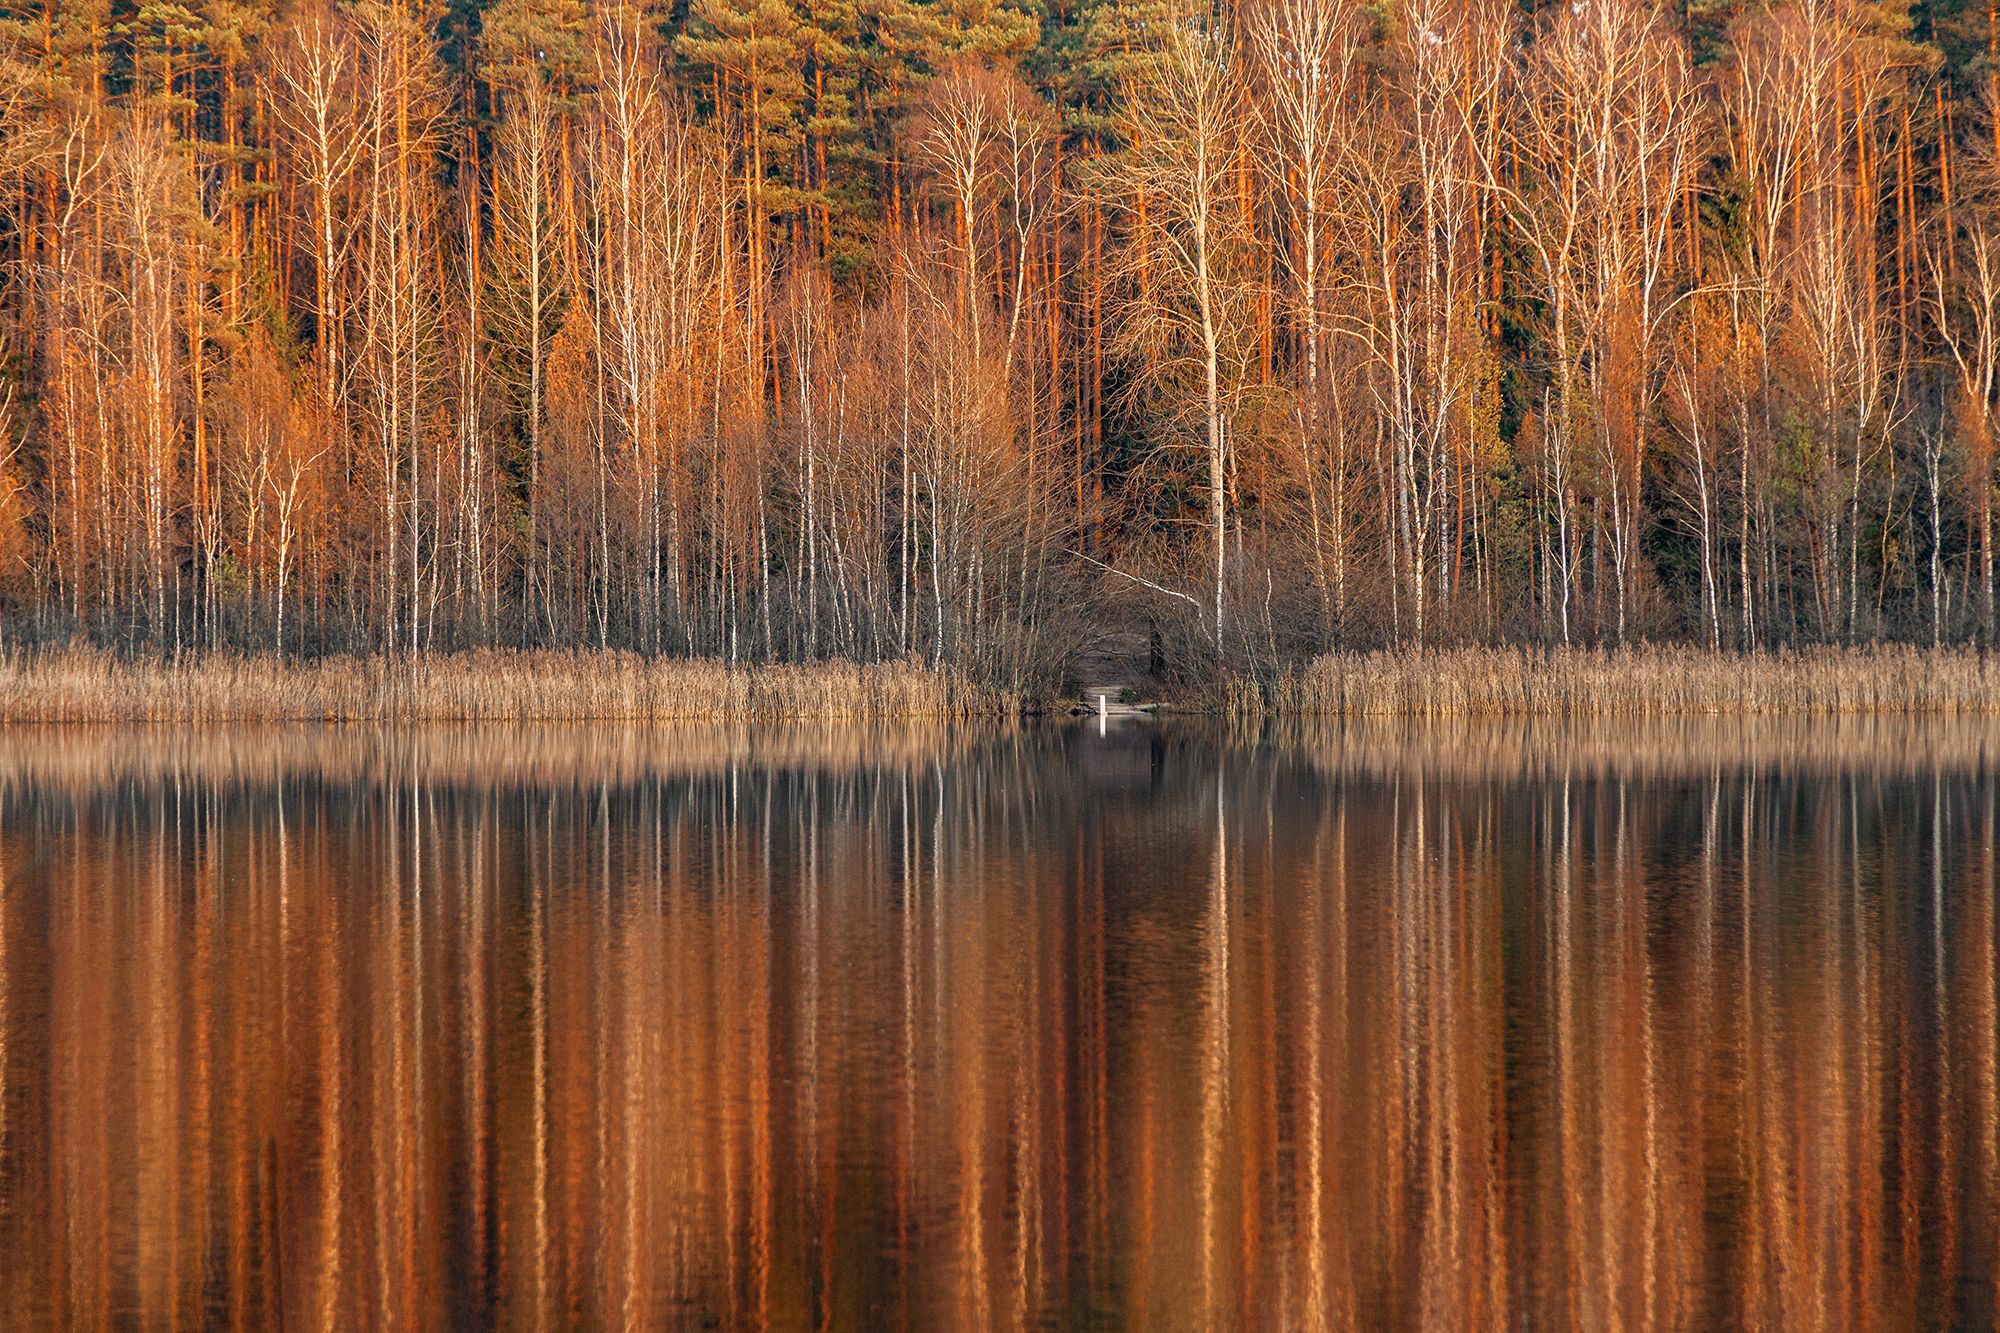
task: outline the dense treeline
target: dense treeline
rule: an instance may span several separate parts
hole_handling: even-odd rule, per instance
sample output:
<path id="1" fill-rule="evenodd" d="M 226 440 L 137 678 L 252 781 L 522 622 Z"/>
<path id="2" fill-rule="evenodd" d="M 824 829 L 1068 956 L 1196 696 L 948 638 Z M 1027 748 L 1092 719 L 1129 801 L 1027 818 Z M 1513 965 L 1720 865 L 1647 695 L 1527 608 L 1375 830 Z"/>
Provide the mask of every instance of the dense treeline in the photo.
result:
<path id="1" fill-rule="evenodd" d="M 742 660 L 922 657 L 1019 686 L 1059 669 L 1112 599 L 1154 620 L 1183 659 L 1259 662 L 1372 643 L 1689 639 L 1717 646 L 1896 637 L 1989 642 L 1994 630 L 1994 413 L 2000 397 L 2000 146 L 1991 12 L 1819 0 L 1657 10 L 1635 0 L 1569 0 L 1528 14 L 1501 0 L 1262 0 L 1196 13 L 1177 0 L 700 0 L 656 8 L 571 1 L 46 0 L 0 7 L 1 600 L 10 634 L 147 645 L 410 651 L 482 644 L 596 644 Z"/>

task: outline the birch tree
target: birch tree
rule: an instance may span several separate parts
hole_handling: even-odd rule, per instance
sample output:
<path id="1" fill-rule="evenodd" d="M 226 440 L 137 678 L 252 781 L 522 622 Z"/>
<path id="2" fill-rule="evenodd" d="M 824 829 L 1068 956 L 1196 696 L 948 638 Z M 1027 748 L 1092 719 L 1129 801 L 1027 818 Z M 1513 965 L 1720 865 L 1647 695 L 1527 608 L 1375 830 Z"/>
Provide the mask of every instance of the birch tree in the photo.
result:
<path id="1" fill-rule="evenodd" d="M 1278 0 L 1252 15 L 1249 34 L 1258 65 L 1257 102 L 1262 128 L 1273 150 L 1263 162 L 1274 194 L 1283 201 L 1290 236 L 1280 251 L 1302 346 L 1298 413 L 1298 442 L 1307 492 L 1316 579 L 1327 619 L 1337 632 L 1345 602 L 1346 537 L 1346 431 L 1329 428 L 1327 359 L 1329 268 L 1344 172 L 1357 148 L 1353 117 L 1372 103 L 1361 87 L 1365 32 L 1361 14 L 1351 0 Z M 1322 518 L 1324 507 L 1332 548 L 1330 574 Z"/>
<path id="2" fill-rule="evenodd" d="M 1126 264 L 1148 266 L 1123 312 L 1122 338 L 1140 368 L 1141 382 L 1185 395 L 1177 416 L 1182 423 L 1191 417 L 1203 443 L 1212 586 L 1205 626 L 1218 656 L 1225 651 L 1228 534 L 1228 431 L 1236 394 L 1243 375 L 1250 281 L 1243 261 L 1251 226 L 1231 177 L 1234 139 L 1244 119 L 1244 83 L 1233 38 L 1220 26 L 1194 18 L 1167 27 L 1158 50 L 1142 65 L 1128 94 L 1122 126 L 1127 145 L 1108 174 L 1117 197 L 1146 199 L 1146 212 L 1132 216 Z"/>

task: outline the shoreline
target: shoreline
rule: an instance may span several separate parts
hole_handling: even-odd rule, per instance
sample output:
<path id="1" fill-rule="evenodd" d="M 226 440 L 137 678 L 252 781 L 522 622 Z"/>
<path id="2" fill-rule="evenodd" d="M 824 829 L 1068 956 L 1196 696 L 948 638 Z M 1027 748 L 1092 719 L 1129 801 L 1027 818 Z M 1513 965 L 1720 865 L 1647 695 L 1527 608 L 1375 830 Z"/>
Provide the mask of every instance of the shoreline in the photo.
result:
<path id="1" fill-rule="evenodd" d="M 733 665 L 709 659 L 649 658 L 621 650 L 474 650 L 420 655 L 415 661 L 353 656 L 282 660 L 273 654 L 202 653 L 173 658 L 123 657 L 102 649 L 68 647 L 0 653 L 0 725 L 277 723 L 530 722 L 686 723 L 948 721 L 1065 714 L 1069 700 L 1027 700 L 980 685 L 961 673 L 906 662 Z M 1220 714 L 1232 720 L 1378 718 L 1433 722 L 1487 718 L 1625 718 L 1918 715 L 2000 718 L 2000 654 L 1976 649 L 1881 645 L 1747 653 L 1680 647 L 1618 649 L 1464 648 L 1333 653 L 1261 678 L 1229 673 L 1150 701 L 1162 714 Z"/>

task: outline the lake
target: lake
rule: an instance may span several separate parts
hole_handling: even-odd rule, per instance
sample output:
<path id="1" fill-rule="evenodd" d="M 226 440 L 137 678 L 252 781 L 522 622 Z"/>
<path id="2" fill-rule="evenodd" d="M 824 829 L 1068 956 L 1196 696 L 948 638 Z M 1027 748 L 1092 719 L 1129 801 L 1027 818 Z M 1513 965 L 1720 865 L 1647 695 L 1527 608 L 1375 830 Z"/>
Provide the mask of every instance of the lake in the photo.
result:
<path id="1" fill-rule="evenodd" d="M 1994 836 L 2000 805 L 2000 725 L 1860 721 L 1288 727 L 1257 735 L 1151 722 L 949 729 L 481 729 L 0 730 L 0 1326 L 1040 1328 L 1991 1327 L 2000 1295 L 2000 1044 Z"/>

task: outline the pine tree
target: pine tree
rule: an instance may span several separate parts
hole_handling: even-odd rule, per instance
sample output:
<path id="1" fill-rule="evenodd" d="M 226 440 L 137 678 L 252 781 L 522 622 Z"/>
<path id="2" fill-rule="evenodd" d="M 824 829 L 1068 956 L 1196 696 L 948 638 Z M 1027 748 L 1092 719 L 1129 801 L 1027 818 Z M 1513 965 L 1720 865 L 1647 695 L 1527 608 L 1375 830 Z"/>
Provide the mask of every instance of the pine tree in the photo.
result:
<path id="1" fill-rule="evenodd" d="M 948 55 L 977 57 L 989 62 L 1013 61 L 1023 56 L 1035 46 L 1039 36 L 1039 16 L 1013 0 L 939 0 L 936 10 L 944 32 L 944 49 Z"/>
<path id="2" fill-rule="evenodd" d="M 759 384 L 767 377 L 766 353 L 772 341 L 766 297 L 775 265 L 772 252 L 775 235 L 788 223 L 807 195 L 799 187 L 797 166 L 803 135 L 800 113 L 806 98 L 804 33 L 797 16 L 783 0 L 696 0 L 677 46 L 682 57 L 706 76 L 714 112 L 725 129 L 725 141 L 741 143 L 734 172 L 748 235 L 744 306 L 746 362 Z"/>
<path id="3" fill-rule="evenodd" d="M 234 329 L 246 318 L 246 288 L 268 288 L 272 267 L 269 256 L 257 253 L 257 236 L 252 215 L 273 193 L 264 175 L 269 153 L 258 141 L 260 107 L 251 70 L 265 36 L 276 21 L 275 6 L 268 0 L 206 0 L 204 41 L 212 57 L 214 85 L 208 95 L 206 153 L 215 185 L 215 210 L 221 215 L 225 248 L 221 264 L 223 322 Z"/>
<path id="4" fill-rule="evenodd" d="M 860 121 L 863 161 L 876 208 L 885 219 L 889 238 L 900 238 L 911 201 L 900 145 L 902 124 L 944 49 L 944 27 L 934 8 L 917 0 L 861 0 L 862 37 L 857 47 L 856 117 Z"/>
<path id="5" fill-rule="evenodd" d="M 854 0 L 805 0 L 800 13 L 800 45 L 805 59 L 800 175 L 804 207 L 803 223 L 807 248 L 845 279 L 866 261 L 865 243 L 857 227 L 867 207 L 866 178 L 853 170 L 862 157 L 861 124 L 855 113 L 855 94 L 860 84 L 860 13 Z"/>

